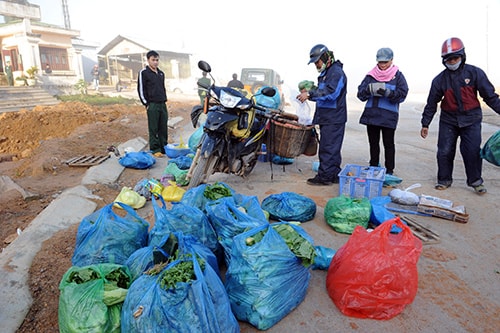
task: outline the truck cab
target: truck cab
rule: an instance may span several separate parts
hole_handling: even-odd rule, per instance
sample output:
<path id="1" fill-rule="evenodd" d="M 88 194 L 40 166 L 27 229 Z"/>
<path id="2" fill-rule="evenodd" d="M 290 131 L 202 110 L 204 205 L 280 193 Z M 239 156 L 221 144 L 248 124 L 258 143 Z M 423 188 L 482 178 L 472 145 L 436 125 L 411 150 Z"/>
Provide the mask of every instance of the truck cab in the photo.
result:
<path id="1" fill-rule="evenodd" d="M 282 88 L 283 81 L 280 76 L 275 70 L 267 68 L 243 68 L 241 72 L 240 79 L 244 85 L 244 89 L 254 94 L 263 86 L 269 86 L 277 88 L 281 98 L 281 104 L 284 105 L 284 96 Z"/>

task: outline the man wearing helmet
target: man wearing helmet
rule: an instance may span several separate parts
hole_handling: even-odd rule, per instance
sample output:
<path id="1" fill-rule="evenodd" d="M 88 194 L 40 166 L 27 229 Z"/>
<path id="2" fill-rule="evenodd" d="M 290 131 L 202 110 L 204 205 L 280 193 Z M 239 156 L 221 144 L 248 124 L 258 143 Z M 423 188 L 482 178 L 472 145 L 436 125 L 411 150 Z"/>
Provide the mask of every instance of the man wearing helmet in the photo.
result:
<path id="1" fill-rule="evenodd" d="M 476 193 L 481 195 L 487 192 L 482 180 L 482 160 L 480 156 L 482 111 L 477 93 L 481 96 L 485 103 L 496 112 L 500 114 L 500 99 L 493 86 L 482 69 L 465 63 L 466 57 L 464 45 L 459 38 L 454 37 L 446 40 L 442 46 L 442 62 L 446 69 L 433 79 L 426 105 L 421 118 L 421 137 L 425 139 L 428 134 L 428 128 L 437 110 L 437 104 L 440 103 L 441 112 L 439 122 L 437 159 L 438 167 L 437 181 L 435 188 L 439 190 L 443 190 L 451 186 L 454 160 L 456 151 L 457 140 L 460 136 L 460 150 L 466 171 L 467 185 L 472 187 Z"/>
<path id="2" fill-rule="evenodd" d="M 341 151 L 347 119 L 346 96 L 347 78 L 343 70 L 343 65 L 339 60 L 335 60 L 333 53 L 324 44 L 318 44 L 313 47 L 310 52 L 310 59 L 308 64 L 314 63 L 319 73 L 317 86 L 309 90 L 303 89 L 297 98 L 300 102 L 304 102 L 309 99 L 310 100 L 316 102 L 316 108 L 312 124 L 319 125 L 320 130 L 319 157 L 320 163 L 317 175 L 313 178 L 308 179 L 307 183 L 311 185 L 329 185 L 339 182 L 338 174 L 341 172 Z"/>

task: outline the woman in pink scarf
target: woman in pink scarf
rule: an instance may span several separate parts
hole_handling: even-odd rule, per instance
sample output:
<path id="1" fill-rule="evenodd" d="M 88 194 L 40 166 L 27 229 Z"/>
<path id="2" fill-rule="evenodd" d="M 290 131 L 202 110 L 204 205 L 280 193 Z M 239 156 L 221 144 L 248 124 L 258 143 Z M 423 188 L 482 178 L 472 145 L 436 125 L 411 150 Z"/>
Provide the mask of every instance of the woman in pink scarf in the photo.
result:
<path id="1" fill-rule="evenodd" d="M 370 166 L 379 166 L 380 158 L 380 147 L 379 145 L 381 133 L 385 155 L 385 166 L 387 174 L 393 174 L 395 167 L 395 147 L 394 138 L 399 116 L 399 106 L 405 99 L 408 93 L 408 86 L 405 78 L 397 66 L 393 64 L 393 51 L 389 48 L 382 48 L 378 50 L 376 57 L 377 63 L 375 67 L 369 71 L 359 86 L 357 96 L 361 101 L 366 102 L 364 110 L 360 118 L 360 123 L 367 126 L 367 132 L 370 149 Z"/>

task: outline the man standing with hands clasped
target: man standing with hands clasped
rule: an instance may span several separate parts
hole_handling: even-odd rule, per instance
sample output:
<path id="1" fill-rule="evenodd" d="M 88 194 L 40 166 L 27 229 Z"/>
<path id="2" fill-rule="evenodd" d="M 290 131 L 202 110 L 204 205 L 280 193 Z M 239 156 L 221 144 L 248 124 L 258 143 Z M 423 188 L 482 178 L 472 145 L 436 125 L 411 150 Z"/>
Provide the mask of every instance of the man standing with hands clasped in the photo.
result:
<path id="1" fill-rule="evenodd" d="M 166 91 L 164 82 L 165 78 L 164 73 L 158 68 L 159 58 L 159 54 L 155 51 L 149 51 L 147 54 L 147 61 L 148 65 L 139 72 L 137 88 L 139 97 L 143 105 L 146 106 L 148 122 L 149 142 L 150 149 L 155 157 L 165 157 L 165 147 L 168 142 L 168 114 L 166 105 L 167 99 Z"/>
<path id="2" fill-rule="evenodd" d="M 463 42 L 459 38 L 453 37 L 446 39 L 442 46 L 442 63 L 446 68 L 433 79 L 426 105 L 421 118 L 421 137 L 425 139 L 428 135 L 428 128 L 437 110 L 437 104 L 440 103 L 441 113 L 440 112 L 437 152 L 438 175 L 435 189 L 444 190 L 451 186 L 453 179 L 452 177 L 457 141 L 460 136 L 460 149 L 466 172 L 467 185 L 473 188 L 478 195 L 486 194 L 487 190 L 483 183 L 482 174 L 482 159 L 480 155 L 482 138 L 481 133 L 482 109 L 477 96 L 478 92 L 487 105 L 500 115 L 500 100 L 498 94 L 482 69 L 466 63 L 466 56 Z"/>

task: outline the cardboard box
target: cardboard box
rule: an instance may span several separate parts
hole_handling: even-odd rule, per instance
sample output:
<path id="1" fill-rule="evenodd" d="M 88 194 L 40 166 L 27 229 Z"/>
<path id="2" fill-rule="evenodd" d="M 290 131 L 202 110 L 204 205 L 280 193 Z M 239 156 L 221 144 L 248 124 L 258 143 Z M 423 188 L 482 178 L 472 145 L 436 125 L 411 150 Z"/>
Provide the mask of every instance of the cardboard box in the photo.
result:
<path id="1" fill-rule="evenodd" d="M 454 206 L 452 201 L 431 196 L 425 195 L 421 195 L 419 203 L 417 207 L 417 211 L 426 214 L 433 216 L 438 217 L 457 222 L 462 223 L 467 223 L 469 219 L 469 215 L 463 205 L 458 206 Z"/>

